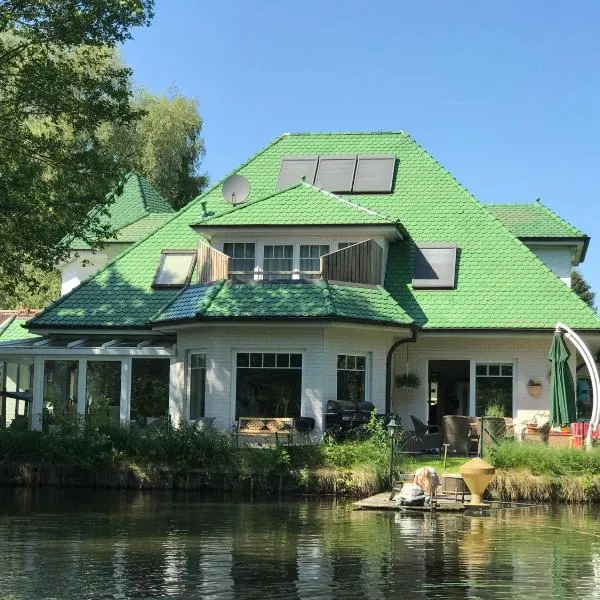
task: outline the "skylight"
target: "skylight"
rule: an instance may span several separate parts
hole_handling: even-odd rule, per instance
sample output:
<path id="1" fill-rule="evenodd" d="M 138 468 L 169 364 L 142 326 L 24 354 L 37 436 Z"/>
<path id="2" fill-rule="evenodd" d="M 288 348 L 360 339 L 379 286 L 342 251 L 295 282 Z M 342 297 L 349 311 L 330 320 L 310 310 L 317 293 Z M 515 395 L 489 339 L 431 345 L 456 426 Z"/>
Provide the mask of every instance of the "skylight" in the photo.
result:
<path id="1" fill-rule="evenodd" d="M 155 288 L 166 287 L 182 287 L 189 284 L 196 261 L 196 252 L 187 250 L 162 250 L 161 257 L 152 286 Z"/>
<path id="2" fill-rule="evenodd" d="M 412 284 L 414 289 L 451 289 L 455 287 L 456 256 L 457 246 L 453 243 L 422 243 L 417 245 L 415 252 L 415 264 Z"/>

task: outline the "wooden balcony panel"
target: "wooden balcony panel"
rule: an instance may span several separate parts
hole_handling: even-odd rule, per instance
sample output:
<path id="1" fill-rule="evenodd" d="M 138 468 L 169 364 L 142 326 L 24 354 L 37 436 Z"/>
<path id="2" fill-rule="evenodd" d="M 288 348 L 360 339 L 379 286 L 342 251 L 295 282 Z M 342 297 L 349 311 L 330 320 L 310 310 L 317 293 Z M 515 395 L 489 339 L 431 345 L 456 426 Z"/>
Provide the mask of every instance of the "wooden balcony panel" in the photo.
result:
<path id="1" fill-rule="evenodd" d="M 322 278 L 326 280 L 375 285 L 382 285 L 382 270 L 383 250 L 374 240 L 372 239 L 344 248 L 321 257 L 321 266 Z"/>
<path id="2" fill-rule="evenodd" d="M 231 260 L 229 256 L 215 249 L 204 243 L 200 242 L 198 245 L 197 256 L 198 283 L 207 283 L 223 279 L 228 279 L 230 270 L 230 264 Z"/>

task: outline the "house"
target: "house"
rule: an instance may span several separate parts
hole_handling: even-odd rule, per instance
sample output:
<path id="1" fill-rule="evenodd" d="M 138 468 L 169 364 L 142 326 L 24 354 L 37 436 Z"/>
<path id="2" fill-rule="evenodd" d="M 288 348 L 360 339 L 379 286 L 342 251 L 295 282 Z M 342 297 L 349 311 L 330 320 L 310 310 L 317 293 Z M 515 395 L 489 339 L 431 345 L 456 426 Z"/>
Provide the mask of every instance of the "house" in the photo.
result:
<path id="1" fill-rule="evenodd" d="M 217 428 L 227 431 L 241 417 L 307 416 L 316 419 L 315 436 L 322 432 L 327 400 L 371 401 L 379 413 L 397 412 L 408 425 L 410 414 L 437 423 L 444 414 L 479 414 L 491 404 L 502 406 L 506 414 L 522 419 L 548 408 L 548 351 L 556 321 L 563 321 L 584 337 L 592 349 L 600 349 L 600 318 L 569 289 L 570 268 L 584 259 L 588 238 L 541 204 L 487 206 L 481 203 L 406 133 L 284 134 L 220 182 L 45 309 L 16 333 L 14 324 L 0 335 L 0 361 L 30 365 L 32 397 L 30 419 L 35 429 L 65 410 L 126 423 L 170 416 L 173 423 L 213 416 Z M 410 391 L 395 385 L 397 375 L 416 373 L 422 385 Z M 531 396 L 526 388 L 530 378 L 542 381 L 542 394 Z M 573 369 L 580 359 L 573 353 Z"/>
<path id="2" fill-rule="evenodd" d="M 110 226 L 114 236 L 101 240 L 102 249 L 92 251 L 91 246 L 83 239 L 75 237 L 69 241 L 70 255 L 64 262 L 58 265 L 62 275 L 61 295 L 66 294 L 93 275 L 102 267 L 134 243 L 145 237 L 168 220 L 175 211 L 165 198 L 141 175 L 132 171 L 126 177 L 119 192 L 110 204 L 93 209 L 93 213 L 99 210 L 104 210 L 101 222 Z"/>

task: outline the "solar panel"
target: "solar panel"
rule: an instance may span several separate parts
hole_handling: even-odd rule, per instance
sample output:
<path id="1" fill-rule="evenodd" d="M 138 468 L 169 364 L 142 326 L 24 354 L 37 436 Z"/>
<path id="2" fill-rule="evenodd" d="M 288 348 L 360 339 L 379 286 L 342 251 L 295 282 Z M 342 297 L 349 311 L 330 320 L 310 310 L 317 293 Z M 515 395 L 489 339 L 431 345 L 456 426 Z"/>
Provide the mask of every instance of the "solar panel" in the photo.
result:
<path id="1" fill-rule="evenodd" d="M 318 160 L 318 156 L 286 156 L 282 158 L 280 172 L 276 187 L 277 191 L 288 187 L 301 181 L 304 176 L 306 183 L 314 184 Z"/>
<path id="2" fill-rule="evenodd" d="M 438 288 L 451 289 L 455 287 L 456 256 L 457 247 L 456 244 L 446 243 L 442 244 L 438 243 L 423 243 L 416 246 L 415 253 L 415 264 L 412 284 L 415 289 L 421 288 L 428 289 Z"/>
<path id="3" fill-rule="evenodd" d="M 359 155 L 358 158 L 353 188 L 353 192 L 370 193 L 391 193 L 393 180 L 395 164 L 395 156 L 391 155 L 383 156 L 369 156 Z"/>
<path id="4" fill-rule="evenodd" d="M 351 193 L 356 163 L 356 156 L 349 156 L 320 156 L 315 183 L 317 187 L 322 188 L 335 193 Z"/>

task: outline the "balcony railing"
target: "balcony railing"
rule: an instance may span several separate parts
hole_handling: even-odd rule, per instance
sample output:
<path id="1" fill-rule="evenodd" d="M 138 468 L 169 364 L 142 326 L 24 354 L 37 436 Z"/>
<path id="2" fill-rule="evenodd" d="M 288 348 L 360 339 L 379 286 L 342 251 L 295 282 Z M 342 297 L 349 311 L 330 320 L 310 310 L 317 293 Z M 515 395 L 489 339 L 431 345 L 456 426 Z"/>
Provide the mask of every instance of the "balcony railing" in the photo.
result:
<path id="1" fill-rule="evenodd" d="M 322 279 L 332 281 L 377 285 L 382 283 L 382 271 L 383 249 L 373 240 L 368 240 L 328 254 L 321 257 L 320 262 L 321 269 L 317 271 L 302 271 L 298 270 L 286 271 L 265 271 L 257 267 L 252 270 L 231 270 L 232 261 L 230 257 L 204 243 L 200 243 L 198 249 L 198 283 L 206 283 L 222 279 L 229 279 L 240 282 L 292 281 Z"/>

